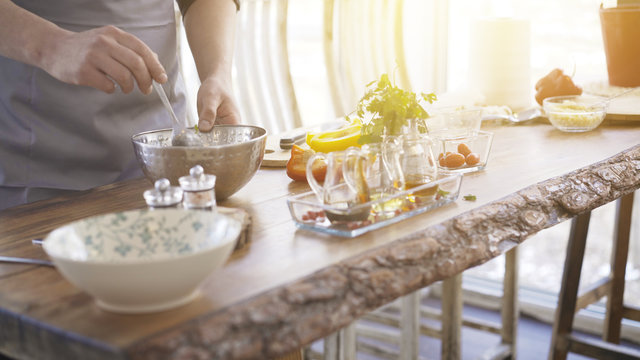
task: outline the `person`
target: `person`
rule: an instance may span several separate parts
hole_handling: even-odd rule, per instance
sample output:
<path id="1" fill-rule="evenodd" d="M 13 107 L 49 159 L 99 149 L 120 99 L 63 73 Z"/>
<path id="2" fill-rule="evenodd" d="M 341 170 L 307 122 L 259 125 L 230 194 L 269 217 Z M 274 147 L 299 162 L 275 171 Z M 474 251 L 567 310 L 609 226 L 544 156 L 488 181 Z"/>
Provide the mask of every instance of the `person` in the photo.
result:
<path id="1" fill-rule="evenodd" d="M 0 0 L 0 209 L 50 197 L 70 191 L 82 190 L 143 175 L 131 145 L 131 136 L 140 132 L 170 127 L 171 121 L 158 96 L 152 92 L 152 80 L 162 83 L 178 116 L 186 117 L 184 85 L 179 73 L 174 4 L 172 0 L 60 0 L 54 1 Z M 215 123 L 231 124 L 240 122 L 239 114 L 232 95 L 231 68 L 238 0 L 178 0 L 188 40 L 201 83 L 197 96 L 199 130 L 210 131 Z"/>

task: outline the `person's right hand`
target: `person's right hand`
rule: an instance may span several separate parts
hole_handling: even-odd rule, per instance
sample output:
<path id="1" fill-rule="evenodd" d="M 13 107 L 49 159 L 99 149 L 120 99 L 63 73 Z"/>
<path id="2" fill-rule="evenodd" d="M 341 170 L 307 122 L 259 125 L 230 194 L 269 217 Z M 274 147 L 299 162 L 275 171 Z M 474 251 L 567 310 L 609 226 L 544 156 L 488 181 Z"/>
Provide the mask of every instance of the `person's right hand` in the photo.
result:
<path id="1" fill-rule="evenodd" d="M 167 81 L 167 76 L 155 53 L 137 37 L 113 26 L 105 26 L 98 28 L 78 33 L 66 31 L 64 35 L 56 38 L 43 53 L 43 69 L 57 79 L 67 83 L 92 87 L 112 94 L 115 90 L 115 81 L 124 93 L 130 93 L 134 88 L 134 78 L 143 94 L 149 94 L 152 90 L 152 78 L 161 84 Z"/>

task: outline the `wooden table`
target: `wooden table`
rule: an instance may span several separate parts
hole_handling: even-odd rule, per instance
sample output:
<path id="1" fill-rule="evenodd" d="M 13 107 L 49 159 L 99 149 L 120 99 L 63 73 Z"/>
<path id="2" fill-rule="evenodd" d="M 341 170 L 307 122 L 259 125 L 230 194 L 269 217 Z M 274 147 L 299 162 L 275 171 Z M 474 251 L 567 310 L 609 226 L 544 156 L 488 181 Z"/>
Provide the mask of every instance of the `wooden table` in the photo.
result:
<path id="1" fill-rule="evenodd" d="M 252 244 L 234 254 L 225 266 L 206 280 L 202 296 L 188 305 L 162 313 L 143 315 L 118 315 L 99 310 L 89 296 L 75 288 L 52 268 L 0 263 L 0 351 L 12 357 L 40 359 L 53 358 L 67 359 L 260 358 L 283 354 L 331 333 L 371 310 L 413 291 L 496 257 L 538 231 L 613 200 L 640 187 L 640 127 L 603 127 L 591 132 L 579 134 L 562 133 L 547 125 L 537 125 L 488 128 L 495 136 L 488 166 L 484 171 L 464 176 L 461 195 L 474 194 L 478 200 L 474 202 L 459 200 L 440 208 L 353 239 L 340 238 L 296 229 L 287 209 L 286 196 L 309 190 L 305 184 L 291 182 L 281 169 L 261 169 L 248 185 L 221 205 L 246 209 L 253 217 Z M 65 223 L 91 215 L 144 207 L 142 191 L 152 185 L 145 180 L 140 179 L 94 189 L 78 195 L 54 199 L 10 209 L 0 213 L 0 255 L 46 258 L 43 250 L 31 244 L 31 239 L 44 237 L 48 232 Z"/>

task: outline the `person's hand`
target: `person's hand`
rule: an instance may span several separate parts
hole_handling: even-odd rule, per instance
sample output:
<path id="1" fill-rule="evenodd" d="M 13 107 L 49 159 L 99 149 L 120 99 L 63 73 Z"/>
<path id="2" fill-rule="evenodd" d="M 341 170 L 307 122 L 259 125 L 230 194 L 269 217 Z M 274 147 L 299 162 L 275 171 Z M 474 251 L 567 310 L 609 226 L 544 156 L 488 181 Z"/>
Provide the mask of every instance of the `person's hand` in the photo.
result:
<path id="1" fill-rule="evenodd" d="M 162 83 L 167 82 L 167 76 L 155 53 L 137 37 L 113 26 L 105 26 L 98 28 L 78 33 L 65 31 L 63 35 L 56 38 L 44 51 L 42 68 L 57 79 L 70 84 L 89 86 L 112 94 L 115 90 L 115 81 L 124 93 L 130 93 L 135 87 L 134 78 L 143 94 L 149 94 L 152 89 L 152 79 Z"/>
<path id="2" fill-rule="evenodd" d="M 240 123 L 240 117 L 239 112 L 234 102 L 232 93 L 231 80 L 226 80 L 219 76 L 210 76 L 201 85 L 197 97 L 197 104 L 199 119 L 198 128 L 205 133 L 212 130 L 214 124 L 236 124 Z"/>

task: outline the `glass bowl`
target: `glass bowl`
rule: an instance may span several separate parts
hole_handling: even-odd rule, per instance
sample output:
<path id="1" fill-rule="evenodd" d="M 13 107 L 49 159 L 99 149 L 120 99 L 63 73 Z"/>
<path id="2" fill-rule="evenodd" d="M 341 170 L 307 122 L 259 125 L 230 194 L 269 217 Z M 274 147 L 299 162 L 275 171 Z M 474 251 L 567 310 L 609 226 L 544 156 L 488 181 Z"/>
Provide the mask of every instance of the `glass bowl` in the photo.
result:
<path id="1" fill-rule="evenodd" d="M 546 115 L 553 126 L 559 130 L 567 132 L 583 132 L 592 130 L 596 128 L 601 124 L 605 117 L 608 103 L 607 98 L 598 96 L 584 95 L 574 95 L 570 96 L 560 96 L 547 98 L 543 100 L 543 107 Z"/>
<path id="2" fill-rule="evenodd" d="M 478 171 L 484 169 L 487 163 L 492 141 L 493 134 L 485 131 L 477 131 L 479 132 L 466 136 L 450 137 L 445 134 L 439 133 L 433 135 L 434 148 L 433 149 L 438 165 L 439 171 L 445 173 L 464 173 Z"/>
<path id="3" fill-rule="evenodd" d="M 450 106 L 446 107 L 436 108 L 430 111 L 430 116 L 426 121 L 427 126 L 430 136 L 435 133 L 440 134 L 446 134 L 451 137 L 467 136 L 478 132 L 481 126 L 482 112 L 482 107 L 466 106 Z"/>

